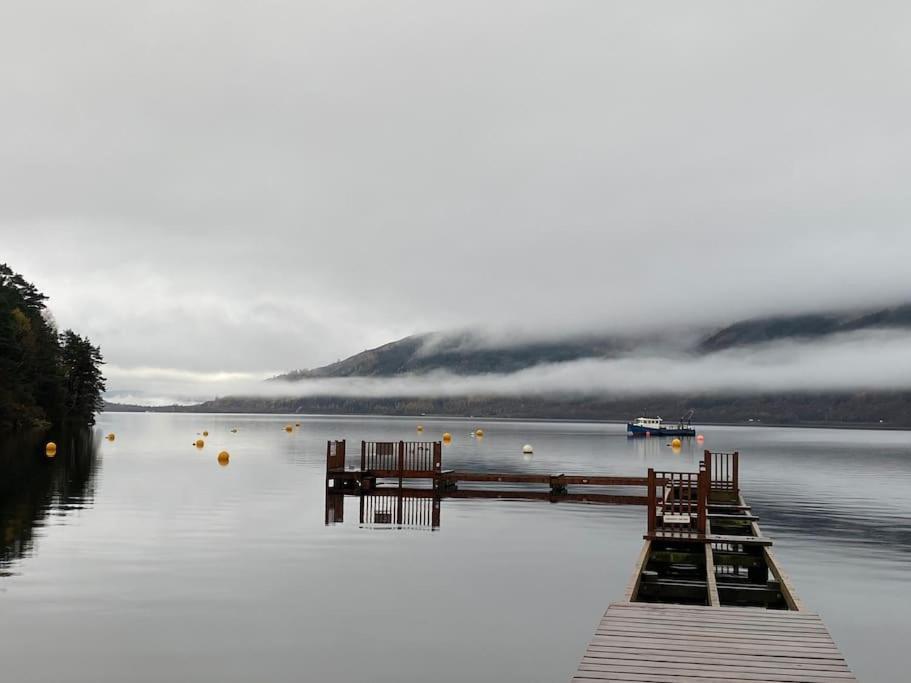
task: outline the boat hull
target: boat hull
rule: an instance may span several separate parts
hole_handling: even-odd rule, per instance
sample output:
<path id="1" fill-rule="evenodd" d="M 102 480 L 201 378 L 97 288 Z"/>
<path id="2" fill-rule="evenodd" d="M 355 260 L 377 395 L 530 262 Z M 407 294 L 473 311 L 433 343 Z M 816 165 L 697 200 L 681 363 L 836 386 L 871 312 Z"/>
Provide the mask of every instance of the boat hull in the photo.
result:
<path id="1" fill-rule="evenodd" d="M 678 426 L 645 427 L 631 423 L 627 423 L 627 433 L 631 436 L 695 436 L 695 429 L 690 427 Z"/>

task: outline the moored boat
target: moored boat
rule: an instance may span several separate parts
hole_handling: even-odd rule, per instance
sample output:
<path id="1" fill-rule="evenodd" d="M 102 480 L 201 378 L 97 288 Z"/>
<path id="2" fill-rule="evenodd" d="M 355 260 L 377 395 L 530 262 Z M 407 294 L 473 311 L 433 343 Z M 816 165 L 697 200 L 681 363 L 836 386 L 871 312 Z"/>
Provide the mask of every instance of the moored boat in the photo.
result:
<path id="1" fill-rule="evenodd" d="M 633 422 L 627 423 L 627 433 L 631 436 L 695 436 L 695 430 L 691 425 L 692 410 L 688 415 L 682 418 L 676 423 L 667 423 L 660 416 L 656 417 L 639 417 Z"/>

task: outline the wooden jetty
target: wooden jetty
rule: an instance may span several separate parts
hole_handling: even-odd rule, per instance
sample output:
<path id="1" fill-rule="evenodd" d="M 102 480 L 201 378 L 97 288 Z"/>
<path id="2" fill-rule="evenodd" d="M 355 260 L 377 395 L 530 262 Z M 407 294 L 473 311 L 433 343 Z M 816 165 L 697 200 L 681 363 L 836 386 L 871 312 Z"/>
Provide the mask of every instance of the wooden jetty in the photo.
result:
<path id="1" fill-rule="evenodd" d="M 572 680 L 635 683 L 720 683 L 724 681 L 784 683 L 843 683 L 856 680 L 818 615 L 807 612 L 771 550 L 772 541 L 762 535 L 757 519 L 742 497 L 739 485 L 739 453 L 705 453 L 698 473 L 648 471 L 648 522 L 645 542 L 623 601 L 609 605 Z"/>
<path id="2" fill-rule="evenodd" d="M 326 524 L 343 521 L 345 496 L 359 497 L 359 523 L 364 526 L 418 526 L 439 528 L 441 498 L 498 498 L 642 505 L 647 507 L 647 525 L 643 545 L 623 601 L 610 604 L 572 680 L 582 683 L 590 680 L 632 683 L 721 683 L 725 681 L 784 683 L 844 683 L 856 680 L 818 615 L 807 612 L 777 560 L 740 488 L 739 453 L 705 453 L 697 472 L 648 470 L 646 477 L 520 473 L 461 472 L 443 469 L 441 442 L 361 442 L 359 464 L 347 466 L 345 440 L 327 443 L 326 480 Z M 490 489 L 489 484 L 543 485 L 546 490 L 530 490 L 527 486 L 505 490 Z M 462 482 L 481 486 L 460 491 Z M 411 484 L 428 480 L 430 487 Z"/>
<path id="3" fill-rule="evenodd" d="M 347 444 L 345 440 L 327 442 L 327 487 L 336 490 L 366 492 L 376 490 L 381 480 L 395 480 L 401 488 L 405 480 L 430 480 L 434 490 L 441 494 L 452 495 L 460 483 L 494 483 L 539 484 L 547 486 L 553 495 L 569 495 L 571 487 L 645 487 L 649 484 L 647 477 L 591 475 L 576 475 L 536 473 L 503 473 L 444 470 L 442 466 L 442 442 L 379 442 L 361 441 L 359 466 L 348 467 L 346 457 Z M 618 495 L 615 500 L 622 504 L 647 504 L 646 495 Z M 607 497 L 600 502 L 611 502 Z"/>
<path id="4" fill-rule="evenodd" d="M 856 681 L 818 615 L 800 611 L 760 610 L 752 608 L 618 602 L 609 606 L 572 680 L 576 682 L 607 681 L 629 683 L 720 683 L 724 682 L 815 683 L 844 683 Z"/>

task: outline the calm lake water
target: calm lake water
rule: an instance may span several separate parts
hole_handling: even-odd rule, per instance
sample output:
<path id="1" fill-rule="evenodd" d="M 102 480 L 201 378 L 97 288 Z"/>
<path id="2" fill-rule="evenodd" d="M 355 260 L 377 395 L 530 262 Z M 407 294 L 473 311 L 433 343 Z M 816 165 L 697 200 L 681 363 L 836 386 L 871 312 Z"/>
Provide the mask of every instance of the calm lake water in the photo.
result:
<path id="1" fill-rule="evenodd" d="M 103 414 L 97 433 L 116 432 L 116 442 L 96 438 L 94 457 L 65 444 L 53 462 L 21 445 L 8 445 L 0 460 L 0 672 L 8 682 L 119 682 L 448 681 L 551 682 L 568 680 L 609 601 L 621 599 L 643 539 L 645 508 L 501 500 L 442 500 L 437 530 L 428 524 L 402 529 L 359 524 L 358 500 L 347 498 L 342 523 L 325 525 L 324 471 L 326 439 L 348 438 L 350 462 L 360 440 L 414 440 L 417 419 L 211 415 Z M 741 451 L 741 486 L 808 609 L 820 612 L 855 673 L 865 682 L 908 680 L 904 651 L 911 638 L 911 432 L 706 427 L 706 449 Z M 444 468 L 514 471 L 643 474 L 647 467 L 696 470 L 701 447 L 688 442 L 677 456 L 659 439 L 627 440 L 622 425 L 422 419 L 428 441 L 449 430 L 455 438 L 444 450 Z M 222 448 L 231 452 L 230 465 L 220 468 L 215 457 Z M 190 445 L 204 429 L 211 432 L 202 450 Z M 483 441 L 468 436 L 475 427 L 485 428 Z M 291 434 L 282 430 L 289 420 L 302 422 Z M 534 444 L 534 456 L 520 454 L 524 443 Z"/>

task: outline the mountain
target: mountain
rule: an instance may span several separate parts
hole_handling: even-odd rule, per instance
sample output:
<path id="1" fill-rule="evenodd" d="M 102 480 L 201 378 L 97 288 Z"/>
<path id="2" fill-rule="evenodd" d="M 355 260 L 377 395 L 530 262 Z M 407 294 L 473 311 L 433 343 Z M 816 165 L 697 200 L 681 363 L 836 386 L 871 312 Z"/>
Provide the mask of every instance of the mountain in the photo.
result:
<path id="1" fill-rule="evenodd" d="M 612 357 L 648 342 L 644 339 L 587 335 L 579 338 L 554 342 L 529 342 L 515 343 L 508 346 L 490 346 L 479 336 L 469 331 L 449 334 L 429 334 L 412 336 L 361 352 L 341 361 L 314 369 L 293 371 L 273 379 L 291 381 L 316 378 L 361 377 L 388 377 L 406 374 L 418 374 L 436 370 L 445 370 L 454 374 L 509 373 L 543 363 L 555 363 L 590 357 Z"/>
<path id="2" fill-rule="evenodd" d="M 911 303 L 901 306 L 862 311 L 836 312 L 763 317 L 741 321 L 719 329 L 696 330 L 664 338 L 654 333 L 647 335 L 587 335 L 560 341 L 526 341 L 494 345 L 474 332 L 440 333 L 410 336 L 357 354 L 332 364 L 312 369 L 294 371 L 278 376 L 273 380 L 296 381 L 313 378 L 364 377 L 388 377 L 441 370 L 460 375 L 513 372 L 544 363 L 552 363 L 591 358 L 611 358 L 633 351 L 653 349 L 672 350 L 682 354 L 699 355 L 783 340 L 819 340 L 839 334 L 874 329 L 911 328 Z"/>
<path id="3" fill-rule="evenodd" d="M 761 343 L 790 339 L 811 340 L 842 333 L 874 329 L 911 328 L 911 303 L 900 306 L 861 312 L 810 314 L 758 318 L 735 323 L 708 336 L 699 345 L 698 350 L 704 353 Z"/>
<path id="4" fill-rule="evenodd" d="M 304 397 L 225 397 L 193 406 L 147 407 L 107 405 L 106 410 L 150 410 L 158 412 L 222 412 L 476 416 L 508 418 L 546 418 L 592 420 L 625 420 L 642 413 L 657 414 L 673 420 L 694 407 L 699 423 L 747 423 L 862 427 L 911 428 L 911 391 L 786 391 L 759 393 L 702 393 L 635 396 L 470 396 L 443 398 L 310 396 Z M 673 351 L 682 359 L 785 340 L 822 340 L 843 333 L 882 329 L 911 328 L 911 304 L 863 311 L 844 311 L 756 318 L 713 329 L 674 331 L 668 335 L 589 335 L 562 341 L 495 343 L 473 332 L 415 335 L 362 352 L 332 364 L 308 370 L 299 370 L 275 377 L 272 381 L 298 381 L 310 378 L 385 377 L 441 371 L 457 374 L 508 373 L 541 364 L 592 358 L 608 358 L 643 349 Z"/>

